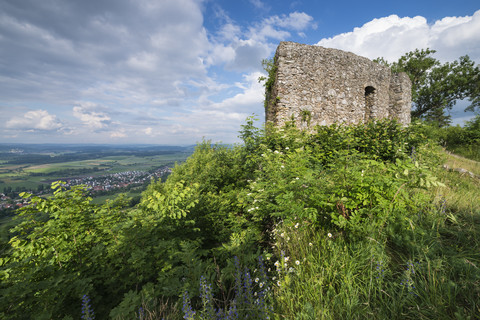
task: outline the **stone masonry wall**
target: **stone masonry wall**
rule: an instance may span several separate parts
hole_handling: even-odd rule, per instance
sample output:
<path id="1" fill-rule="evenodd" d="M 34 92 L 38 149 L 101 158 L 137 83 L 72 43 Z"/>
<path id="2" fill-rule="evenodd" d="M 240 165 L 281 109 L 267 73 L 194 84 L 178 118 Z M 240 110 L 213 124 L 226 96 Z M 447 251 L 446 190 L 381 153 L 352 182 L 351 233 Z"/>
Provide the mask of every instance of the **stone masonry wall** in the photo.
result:
<path id="1" fill-rule="evenodd" d="M 371 119 L 394 118 L 404 125 L 410 124 L 411 92 L 411 82 L 405 73 L 395 74 L 388 68 L 352 53 L 339 50 L 288 42 L 281 42 L 276 51 L 275 62 L 277 69 L 275 81 L 271 91 L 267 93 L 266 120 L 280 126 L 287 121 L 294 120 L 297 127 L 306 129 L 315 125 L 329 125 L 335 123 L 356 124 L 365 122 Z"/>

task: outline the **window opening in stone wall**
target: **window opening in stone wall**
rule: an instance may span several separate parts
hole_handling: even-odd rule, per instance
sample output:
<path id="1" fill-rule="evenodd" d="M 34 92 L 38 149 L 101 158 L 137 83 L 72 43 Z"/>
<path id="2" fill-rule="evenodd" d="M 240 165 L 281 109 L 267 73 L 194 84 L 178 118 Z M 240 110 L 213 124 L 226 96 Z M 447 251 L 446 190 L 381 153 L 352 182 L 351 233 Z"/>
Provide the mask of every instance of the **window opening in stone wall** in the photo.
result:
<path id="1" fill-rule="evenodd" d="M 367 86 L 365 89 L 365 122 L 366 122 L 374 116 L 373 114 L 373 110 L 375 102 L 375 97 L 376 89 L 372 86 Z"/>

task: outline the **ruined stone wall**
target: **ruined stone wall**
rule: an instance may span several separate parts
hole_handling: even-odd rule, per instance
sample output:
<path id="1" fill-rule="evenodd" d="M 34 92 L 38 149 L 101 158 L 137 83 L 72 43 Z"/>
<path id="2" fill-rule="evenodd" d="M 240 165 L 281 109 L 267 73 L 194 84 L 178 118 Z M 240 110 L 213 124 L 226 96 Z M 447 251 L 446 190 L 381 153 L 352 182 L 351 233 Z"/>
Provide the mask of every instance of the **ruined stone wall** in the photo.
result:
<path id="1" fill-rule="evenodd" d="M 390 69 L 373 62 L 366 58 L 344 51 L 288 42 L 281 42 L 278 47 L 275 58 L 275 63 L 277 70 L 274 85 L 267 94 L 266 120 L 281 126 L 287 121 L 294 120 L 297 126 L 304 129 L 318 125 L 329 125 L 335 123 L 356 124 L 365 122 L 371 119 L 396 118 L 404 125 L 410 124 L 411 92 L 411 85 L 407 74 L 393 74 Z"/>

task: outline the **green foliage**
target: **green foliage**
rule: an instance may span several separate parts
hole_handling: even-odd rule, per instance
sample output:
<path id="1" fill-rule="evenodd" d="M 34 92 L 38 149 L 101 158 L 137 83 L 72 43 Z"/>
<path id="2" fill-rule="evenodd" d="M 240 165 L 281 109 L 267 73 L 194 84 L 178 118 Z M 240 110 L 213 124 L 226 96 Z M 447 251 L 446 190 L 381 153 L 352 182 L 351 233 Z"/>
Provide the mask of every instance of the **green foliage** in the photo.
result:
<path id="1" fill-rule="evenodd" d="M 400 213 L 406 214 L 413 206 L 412 198 L 415 189 L 441 185 L 428 167 L 437 165 L 436 159 L 427 157 L 422 164 L 408 155 L 411 151 L 420 148 L 421 136 L 416 133 L 414 128 L 404 128 L 393 121 L 379 121 L 353 127 L 332 126 L 328 127 L 317 127 L 314 134 L 308 135 L 292 127 L 279 130 L 270 127 L 266 144 L 260 144 L 261 156 L 261 164 L 256 170 L 256 179 L 251 179 L 248 189 L 244 191 L 247 217 L 260 228 L 271 225 L 280 220 L 288 220 L 294 217 L 309 220 L 320 226 L 332 224 L 355 235 L 364 234 L 383 227 L 393 219 L 400 219 Z"/>
<path id="2" fill-rule="evenodd" d="M 405 54 L 396 62 L 390 64 L 383 59 L 378 59 L 375 61 L 390 67 L 395 72 L 406 72 L 409 76 L 412 82 L 412 100 L 415 107 L 411 114 L 415 118 L 420 118 L 435 122 L 438 126 L 442 127 L 449 124 L 451 120 L 449 115 L 446 115 L 445 112 L 452 109 L 457 100 L 466 99 L 468 98 L 471 104 L 465 110 L 473 111 L 480 106 L 480 67 L 467 56 L 463 56 L 452 62 L 441 63 L 431 56 L 436 52 L 430 49 L 422 50 L 416 49 L 416 50 Z"/>
<path id="3" fill-rule="evenodd" d="M 23 198 L 30 199 L 30 205 L 21 209 L 19 215 L 22 220 L 12 231 L 17 234 L 9 242 L 11 247 L 10 254 L 3 259 L 1 274 L 3 283 L 1 304 L 5 314 L 18 319 L 34 314 L 39 318 L 53 318 L 65 313 L 65 305 L 71 305 L 71 312 L 79 312 L 80 303 L 74 302 L 92 291 L 98 278 L 102 276 L 95 267 L 107 263 L 106 249 L 115 243 L 114 225 L 120 220 L 124 218 L 121 208 L 117 206 L 100 208 L 90 205 L 90 198 L 85 196 L 86 191 L 85 187 L 75 187 L 70 190 L 64 190 L 62 181 L 52 184 L 54 196 L 48 199 L 22 194 Z M 17 303 L 20 296 L 22 303 Z"/>
<path id="4" fill-rule="evenodd" d="M 30 205 L 22 209 L 19 215 L 21 222 L 12 231 L 18 234 L 9 241 L 11 248 L 6 256 L 2 258 L 2 298 L 1 302 L 4 317 L 20 319 L 33 314 L 39 318 L 56 318 L 68 315 L 74 316 L 80 314 L 80 299 L 85 293 L 90 296 L 97 316 L 104 318 L 110 313 L 111 317 L 133 315 L 142 302 L 139 297 L 144 297 L 148 288 L 155 288 L 149 297 L 176 296 L 184 284 L 177 280 L 187 276 L 195 282 L 204 270 L 204 264 L 197 262 L 203 254 L 200 246 L 201 240 L 190 240 L 195 233 L 194 224 L 188 217 L 189 210 L 197 201 L 191 198 L 198 186 L 185 187 L 181 182 L 165 188 L 166 193 L 152 192 L 152 196 L 146 196 L 142 203 L 144 209 L 126 210 L 129 200 L 121 198 L 101 206 L 91 204 L 84 187 L 75 187 L 69 190 L 64 189 L 61 182 L 52 184 L 55 196 L 45 199 L 24 194 L 24 198 L 30 198 Z"/>
<path id="5" fill-rule="evenodd" d="M 457 154 L 480 162 L 480 115 L 476 115 L 472 120 L 467 121 L 464 127 L 456 126 L 451 126 L 440 128 L 435 124 L 429 123 L 417 123 L 418 131 L 421 131 L 423 135 L 436 142 L 450 151 Z"/>
<path id="6" fill-rule="evenodd" d="M 275 58 L 271 59 L 266 59 L 262 60 L 262 65 L 264 69 L 267 73 L 267 77 L 262 76 L 257 80 L 260 82 L 264 82 L 265 90 L 265 96 L 264 105 L 266 111 L 270 102 L 276 103 L 279 99 L 279 97 L 274 97 L 272 94 L 272 89 L 276 80 L 276 75 L 278 67 L 277 67 Z"/>
<path id="7" fill-rule="evenodd" d="M 192 302 L 187 291 L 183 293 L 183 305 L 182 310 L 184 314 L 184 319 L 200 319 L 204 320 L 237 319 L 271 319 L 272 313 L 271 299 L 272 297 L 270 283 L 267 276 L 264 263 L 262 256 L 259 256 L 257 268 L 253 272 L 247 268 L 242 269 L 238 257 L 234 258 L 235 268 L 234 291 L 234 297 L 227 301 L 223 301 L 223 306 L 215 301 L 212 292 L 212 285 L 208 283 L 205 277 L 200 277 L 200 289 L 201 307 L 195 311 L 192 307 Z"/>
<path id="8" fill-rule="evenodd" d="M 312 115 L 310 111 L 308 110 L 301 110 L 301 118 L 302 122 L 308 123 L 307 124 L 307 126 L 310 126 L 311 119 Z"/>
<path id="9" fill-rule="evenodd" d="M 179 319 L 182 296 L 187 293 L 190 318 L 212 318 L 214 305 L 223 309 L 223 316 L 236 305 L 238 314 L 260 319 L 273 305 L 273 316 L 290 319 L 345 318 L 439 318 L 466 317 L 475 314 L 480 293 L 478 283 L 479 214 L 474 194 L 478 187 L 470 183 L 461 190 L 473 205 L 462 204 L 449 193 L 452 187 L 461 188 L 464 180 L 454 180 L 451 185 L 444 184 L 445 174 L 437 169 L 441 163 L 438 150 L 428 138 L 449 139 L 444 130 L 420 122 L 405 128 L 393 121 L 380 121 L 354 126 L 315 127 L 311 133 L 299 130 L 290 123 L 281 129 L 268 125 L 263 130 L 255 127 L 255 117 L 250 117 L 239 133 L 245 144 L 231 147 L 201 142 L 187 162 L 176 167 L 166 181 L 153 181 L 143 193 L 138 206 L 130 207 L 130 199 L 121 197 L 102 205 L 92 204 L 84 187 L 65 188 L 61 181 L 52 185 L 54 194 L 46 199 L 23 194 L 31 203 L 20 210 L 11 237 L 0 258 L 0 317 L 18 319 L 79 317 L 85 295 L 97 318 L 131 319 L 146 314 L 172 319 Z M 255 301 L 263 286 L 272 288 L 268 301 L 261 304 Z M 475 119 L 464 129 L 465 137 L 478 129 Z M 265 255 L 264 275 L 259 276 L 258 258 Z M 467 209 L 463 216 L 456 213 Z"/>
<path id="10" fill-rule="evenodd" d="M 394 214 L 400 219 L 390 222 L 391 232 L 372 232 L 352 240 L 346 233 L 329 228 L 322 230 L 314 229 L 310 222 L 299 219 L 290 223 L 279 223 L 274 230 L 276 257 L 288 257 L 288 268 L 293 267 L 288 285 L 279 285 L 276 295 L 276 311 L 279 317 L 291 319 L 346 319 L 350 318 L 363 319 L 410 319 L 421 318 L 430 319 L 475 318 L 478 311 L 477 301 L 480 296 L 480 288 L 475 280 L 480 274 L 477 263 L 480 256 L 478 252 L 480 202 L 476 198 L 471 205 L 472 188 L 478 192 L 479 183 L 472 180 L 469 184 L 454 173 L 443 172 L 441 177 L 446 178 L 454 190 L 448 191 L 443 188 L 434 187 L 432 192 L 417 192 L 423 195 L 416 197 L 415 206 L 407 215 Z M 468 208 L 455 208 L 458 204 L 458 197 L 467 192 L 464 205 L 468 204 Z M 283 268 L 274 274 L 281 277 Z"/>
<path id="11" fill-rule="evenodd" d="M 275 59 L 266 59 L 262 60 L 262 65 L 268 76 L 267 78 L 263 77 L 259 77 L 259 81 L 265 81 L 265 85 L 266 91 L 270 91 L 272 88 L 274 84 L 277 70 L 277 66 L 275 64 Z"/>

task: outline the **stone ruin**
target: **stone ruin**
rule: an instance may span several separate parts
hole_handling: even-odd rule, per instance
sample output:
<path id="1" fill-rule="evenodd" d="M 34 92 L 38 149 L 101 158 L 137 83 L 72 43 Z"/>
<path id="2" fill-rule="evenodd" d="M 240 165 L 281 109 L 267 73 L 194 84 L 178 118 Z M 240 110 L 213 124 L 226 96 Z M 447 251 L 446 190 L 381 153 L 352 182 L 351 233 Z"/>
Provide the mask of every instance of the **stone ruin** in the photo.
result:
<path id="1" fill-rule="evenodd" d="M 293 120 L 298 128 L 305 129 L 312 128 L 316 125 L 330 125 L 334 123 L 354 124 L 365 123 L 371 119 L 396 119 L 400 123 L 407 126 L 410 122 L 411 98 L 411 81 L 406 73 L 393 73 L 390 68 L 380 65 L 366 58 L 345 51 L 289 42 L 281 42 L 277 49 L 274 61 L 276 72 L 273 86 L 267 88 L 265 109 L 266 121 L 272 122 L 278 126 L 282 126 L 285 122 Z"/>

